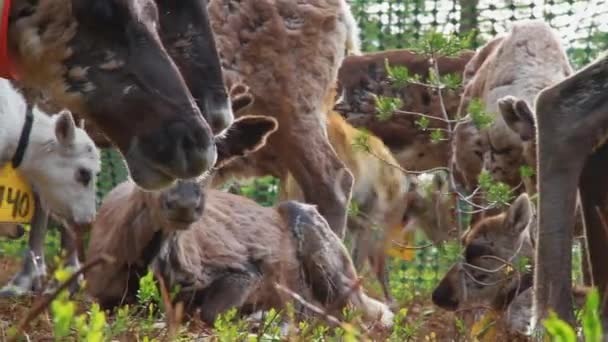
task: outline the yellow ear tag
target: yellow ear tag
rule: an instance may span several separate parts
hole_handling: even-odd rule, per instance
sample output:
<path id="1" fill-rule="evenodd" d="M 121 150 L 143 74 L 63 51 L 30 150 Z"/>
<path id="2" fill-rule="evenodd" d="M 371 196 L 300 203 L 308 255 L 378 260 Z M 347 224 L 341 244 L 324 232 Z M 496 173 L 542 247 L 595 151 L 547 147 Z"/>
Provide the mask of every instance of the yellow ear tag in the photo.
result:
<path id="1" fill-rule="evenodd" d="M 35 205 L 33 192 L 30 186 L 21 175 L 18 171 L 14 169 L 11 163 L 7 163 L 5 166 L 0 168 L 0 222 L 19 223 L 30 223 L 33 215 Z"/>
<path id="2" fill-rule="evenodd" d="M 495 327 L 496 321 L 499 317 L 497 313 L 493 311 L 489 311 L 483 315 L 480 319 L 475 322 L 472 327 L 470 332 L 472 340 L 478 342 L 492 342 L 496 341 L 497 332 Z"/>
<path id="3" fill-rule="evenodd" d="M 406 231 L 404 232 L 401 225 L 399 225 L 389 230 L 387 246 L 385 251 L 387 255 L 407 261 L 412 261 L 415 257 L 415 249 L 411 248 L 403 248 L 409 246 L 413 246 L 415 241 L 415 231 Z"/>

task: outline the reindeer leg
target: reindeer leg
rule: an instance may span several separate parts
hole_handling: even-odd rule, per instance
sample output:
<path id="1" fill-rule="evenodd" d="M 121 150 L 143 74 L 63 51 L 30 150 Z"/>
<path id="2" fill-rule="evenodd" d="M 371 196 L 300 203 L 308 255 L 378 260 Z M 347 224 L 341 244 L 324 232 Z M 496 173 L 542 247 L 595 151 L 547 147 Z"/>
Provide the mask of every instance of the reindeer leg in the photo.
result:
<path id="1" fill-rule="evenodd" d="M 376 249 L 374 253 L 370 254 L 370 262 L 373 266 L 375 275 L 379 282 L 381 286 L 387 305 L 392 308 L 396 305 L 395 299 L 393 297 L 391 293 L 389 282 L 389 269 L 386 263 L 387 258 L 385 252 L 381 249 Z"/>
<path id="2" fill-rule="evenodd" d="M 247 270 L 243 271 L 230 271 L 215 281 L 208 287 L 200 292 L 197 306 L 201 307 L 201 319 L 208 324 L 213 324 L 218 315 L 234 307 L 239 308 L 244 304 L 250 295 L 258 286 L 261 281 L 261 275 L 258 269 L 253 265 L 248 265 Z"/>
<path id="3" fill-rule="evenodd" d="M 353 234 L 352 249 L 351 254 L 354 265 L 357 272 L 361 272 L 363 268 L 365 261 L 368 260 L 370 244 L 371 234 L 370 228 L 365 226 L 359 219 L 354 218 L 350 219 L 350 217 L 348 221 L 349 225 L 349 229 Z"/>
<path id="4" fill-rule="evenodd" d="M 32 219 L 30 233 L 28 242 L 29 248 L 26 250 L 21 270 L 0 290 L 0 297 L 17 297 L 32 291 L 36 292 L 41 290 L 43 279 L 46 275 L 47 271 L 44 256 L 44 244 L 47 231 L 48 221 L 48 213 L 43 209 L 37 194 L 34 194 L 35 208 L 34 214 Z"/>
<path id="5" fill-rule="evenodd" d="M 323 115 L 311 113 L 294 113 L 288 117 L 289 122 L 279 122 L 280 129 L 268 139 L 276 139 L 268 144 L 277 149 L 279 158 L 298 183 L 304 195 L 305 202 L 317 205 L 320 213 L 327 221 L 334 232 L 342 239 L 344 238 L 347 216 L 347 206 L 350 201 L 354 178 L 343 162 L 338 158 L 325 133 L 325 128 L 321 123 Z"/>
<path id="6" fill-rule="evenodd" d="M 580 179 L 580 189 L 581 201 L 584 212 L 584 220 L 586 228 L 587 243 L 589 258 L 591 261 L 591 276 L 600 293 L 605 293 L 608 283 L 608 273 L 605 263 L 608 258 L 608 226 L 604 226 L 608 220 L 608 182 L 604 180 L 606 171 L 608 168 L 608 143 L 600 148 L 588 159 Z M 602 305 L 601 312 L 605 323 L 608 323 L 608 305 Z"/>
<path id="7" fill-rule="evenodd" d="M 539 215 L 535 273 L 534 325 L 546 316 L 549 310 L 553 309 L 563 319 L 574 322 L 572 303 L 571 277 L 572 257 L 571 252 L 573 229 L 575 222 L 576 194 L 579 181 L 586 159 L 591 153 L 598 142 L 602 142 L 608 130 L 608 102 L 605 97 L 608 90 L 608 56 L 603 58 L 554 86 L 547 88 L 540 93 L 536 101 L 538 147 Z M 586 227 L 593 235 L 602 227 Z M 604 261 L 592 259 L 591 262 L 599 267 Z M 588 202 L 591 195 L 585 192 L 584 196 Z M 585 212 L 590 213 L 594 208 L 584 208 Z M 598 220 L 590 220 L 591 225 Z M 602 180 L 594 179 L 597 183 Z"/>
<path id="8" fill-rule="evenodd" d="M 64 267 L 72 272 L 77 271 L 80 267 L 80 262 L 78 256 L 75 239 L 67 229 L 62 225 L 60 229 L 61 239 L 61 247 L 67 254 L 65 261 Z M 78 290 L 83 279 L 81 274 L 77 279 L 68 286 L 68 290 L 70 295 L 74 295 Z M 45 294 L 49 294 L 53 292 L 59 285 L 55 279 L 52 279 L 49 285 L 45 290 Z"/>

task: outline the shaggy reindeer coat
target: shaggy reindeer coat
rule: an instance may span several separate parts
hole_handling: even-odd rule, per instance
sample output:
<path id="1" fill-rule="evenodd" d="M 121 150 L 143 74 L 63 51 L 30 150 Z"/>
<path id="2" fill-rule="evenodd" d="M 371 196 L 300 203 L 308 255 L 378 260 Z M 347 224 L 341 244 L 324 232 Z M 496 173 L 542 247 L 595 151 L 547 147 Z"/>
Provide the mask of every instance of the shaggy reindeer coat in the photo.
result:
<path id="1" fill-rule="evenodd" d="M 268 115 L 277 118 L 280 128 L 269 140 L 267 146 L 247 159 L 232 164 L 218 174 L 214 182 L 218 185 L 233 175 L 246 176 L 273 175 L 283 179 L 290 172 L 302 188 L 306 202 L 317 205 L 320 212 L 339 236 L 343 236 L 346 220 L 346 207 L 351 195 L 352 177 L 331 147 L 327 138 L 325 123 L 325 115 L 334 103 L 332 89 L 335 85 L 338 69 L 347 51 L 358 52 L 357 27 L 346 0 L 317 0 L 304 2 L 292 0 L 251 0 L 232 2 L 228 5 L 219 0 L 211 0 L 209 4 L 210 21 L 215 34 L 221 60 L 229 85 L 234 80 L 241 80 L 249 86 L 255 98 L 255 102 L 247 114 Z"/>
<path id="2" fill-rule="evenodd" d="M 306 295 L 309 290 L 315 300 L 330 305 L 336 301 L 347 300 L 362 310 L 368 319 L 381 319 L 384 325 L 391 326 L 392 313 L 381 303 L 366 296 L 361 289 L 351 290 L 357 281 L 356 272 L 341 241 L 331 230 L 324 219 L 312 206 L 289 201 L 274 208 L 265 208 L 246 198 L 215 190 L 208 190 L 204 200 L 204 215 L 186 230 L 176 230 L 167 222 L 157 196 L 141 192 L 131 182 L 125 182 L 113 190 L 104 201 L 91 237 L 89 258 L 105 253 L 116 258 L 118 263 L 96 267 L 86 274 L 89 292 L 106 307 L 118 304 L 136 293 L 138 280 L 149 265 L 161 274 L 169 286 L 181 285 L 179 299 L 187 302 L 190 309 L 201 308 L 203 319 L 211 323 L 219 313 L 233 306 L 246 310 L 282 307 L 285 297 L 273 287 L 278 282 L 298 293 Z"/>
<path id="3" fill-rule="evenodd" d="M 349 123 L 357 128 L 365 128 L 380 138 L 390 149 L 401 166 L 408 170 L 420 171 L 449 165 L 449 142 L 431 142 L 430 130 L 424 131 L 415 123 L 421 116 L 394 113 L 388 120 L 379 120 L 377 116 L 375 96 L 387 96 L 399 98 L 402 103 L 400 110 L 419 113 L 443 119 L 441 105 L 438 92 L 426 86 L 415 84 L 408 84 L 402 87 L 396 87 L 386 71 L 386 62 L 393 68 L 405 67 L 411 75 L 420 76 L 422 82 L 428 81 L 429 69 L 431 65 L 425 56 L 406 50 L 391 50 L 346 57 L 340 68 L 338 93 L 342 96 L 341 101 L 335 106 L 336 110 L 346 116 Z M 438 57 L 439 73 L 443 76 L 450 74 L 460 75 L 474 52 L 466 51 L 454 57 Z M 448 118 L 455 119 L 462 92 L 462 88 L 453 89 L 443 89 L 442 95 Z M 446 122 L 430 119 L 429 128 L 447 128 Z"/>
<path id="4" fill-rule="evenodd" d="M 508 34 L 494 39 L 478 50 L 476 54 L 466 66 L 463 78 L 465 89 L 459 109 L 459 116 L 463 117 L 468 114 L 468 107 L 472 100 L 477 99 L 483 103 L 483 111 L 495 119 L 490 127 L 480 130 L 475 127 L 469 116 L 455 128 L 453 145 L 453 160 L 458 171 L 463 175 L 468 189 L 472 191 L 477 186 L 477 177 L 482 169 L 488 170 L 495 180 L 503 182 L 513 187 L 520 186 L 521 180 L 519 168 L 525 164 L 524 140 L 512 130 L 499 113 L 499 100 L 508 95 L 516 97 L 533 105 L 536 96 L 542 89 L 558 82 L 573 72 L 559 37 L 545 22 L 533 20 L 516 22 Z"/>

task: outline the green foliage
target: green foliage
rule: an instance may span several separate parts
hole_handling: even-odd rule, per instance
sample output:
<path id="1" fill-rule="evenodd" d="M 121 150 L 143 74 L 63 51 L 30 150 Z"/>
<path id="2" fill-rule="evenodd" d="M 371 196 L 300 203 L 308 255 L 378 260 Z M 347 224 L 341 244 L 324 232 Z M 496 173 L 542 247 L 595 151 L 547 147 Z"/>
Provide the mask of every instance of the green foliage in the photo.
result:
<path id="1" fill-rule="evenodd" d="M 73 329 L 81 341 L 96 342 L 104 341 L 106 328 L 106 319 L 98 304 L 94 303 L 91 307 L 87 318 L 87 314 L 76 315 L 77 303 L 69 299 L 69 291 L 63 290 L 58 295 L 50 304 L 53 323 L 53 335 L 56 341 L 61 341 L 70 336 Z M 64 268 L 60 261 L 57 269 L 54 273 L 54 277 L 59 283 L 63 283 L 69 279 L 71 275 L 70 270 Z"/>
<path id="2" fill-rule="evenodd" d="M 603 334 L 601 321 L 599 311 L 601 301 L 600 298 L 599 291 L 595 287 L 588 293 L 585 305 L 582 311 L 582 322 L 583 332 L 586 342 L 598 342 L 602 341 Z"/>
<path id="3" fill-rule="evenodd" d="M 467 329 L 465 323 L 463 319 L 459 317 L 455 317 L 454 320 L 454 322 L 456 329 L 461 336 L 466 336 L 467 334 Z"/>
<path id="4" fill-rule="evenodd" d="M 407 308 L 403 308 L 395 315 L 394 324 L 394 328 L 388 340 L 396 342 L 399 341 L 410 341 L 415 339 L 418 334 L 419 328 L 418 324 L 413 325 L 408 323 L 407 318 L 408 311 Z"/>
<path id="5" fill-rule="evenodd" d="M 584 336 L 584 341 L 589 342 L 600 342 L 603 338 L 603 333 L 601 320 L 599 311 L 601 302 L 599 292 L 595 287 L 588 293 L 584 307 L 582 308 L 580 318 L 581 318 L 582 332 Z M 555 312 L 551 311 L 547 319 L 542 322 L 551 340 L 557 342 L 573 342 L 577 341 L 575 329 L 569 324 L 558 317 Z"/>
<path id="6" fill-rule="evenodd" d="M 444 131 L 439 129 L 436 129 L 432 131 L 430 136 L 432 144 L 433 143 L 437 143 L 443 140 L 446 140 L 444 133 Z"/>
<path id="7" fill-rule="evenodd" d="M 271 308 L 265 315 L 263 323 L 260 328 L 261 334 L 257 339 L 249 339 L 252 340 L 268 342 L 275 341 L 280 341 L 281 331 L 279 323 L 280 323 L 280 313 L 273 308 Z"/>
<path id="8" fill-rule="evenodd" d="M 543 321 L 543 324 L 548 334 L 554 342 L 576 342 L 576 334 L 574 329 L 566 322 L 560 319 L 555 312 L 550 312 L 548 318 Z"/>
<path id="9" fill-rule="evenodd" d="M 91 309 L 88 316 L 89 316 L 88 323 L 86 315 L 81 315 L 76 318 L 75 323 L 76 328 L 81 341 L 94 342 L 100 342 L 104 341 L 104 331 L 106 326 L 106 322 L 105 315 L 100 309 L 99 304 L 95 303 L 91 306 Z"/>
<path id="10" fill-rule="evenodd" d="M 462 86 L 462 78 L 460 74 L 452 73 L 450 74 L 446 74 L 441 76 L 440 81 L 443 86 L 450 89 L 456 89 Z"/>
<path id="11" fill-rule="evenodd" d="M 485 112 L 484 105 L 480 98 L 473 98 L 470 102 L 467 108 L 467 111 L 471 118 L 472 122 L 476 128 L 480 130 L 488 127 L 494 122 L 494 117 Z"/>
<path id="12" fill-rule="evenodd" d="M 521 273 L 530 272 L 532 268 L 532 263 L 529 257 L 525 256 L 520 256 L 515 260 L 514 265 L 514 267 Z"/>
<path id="13" fill-rule="evenodd" d="M 278 196 L 278 191 L 279 179 L 271 176 L 257 178 L 251 182 L 240 184 L 235 188 L 230 189 L 230 192 L 247 197 L 255 201 L 259 204 L 266 207 L 274 206 L 277 202 Z"/>
<path id="14" fill-rule="evenodd" d="M 348 217 L 357 217 L 360 215 L 360 211 L 359 206 L 357 202 L 353 200 L 352 199 L 349 205 L 347 213 Z"/>
<path id="15" fill-rule="evenodd" d="M 226 342 L 243 341 L 247 338 L 248 334 L 246 327 L 247 327 L 247 323 L 244 321 L 237 318 L 237 308 L 233 308 L 218 316 L 214 323 L 214 329 L 218 339 L 221 342 Z"/>
<path id="16" fill-rule="evenodd" d="M 446 34 L 433 30 L 429 30 L 422 35 L 421 39 L 414 43 L 411 47 L 412 50 L 430 57 L 447 56 L 454 56 L 463 50 L 471 47 L 474 35 L 474 31 L 462 37 L 458 34 L 453 33 L 451 34 Z"/>
<path id="17" fill-rule="evenodd" d="M 495 181 L 490 174 L 486 171 L 482 171 L 478 177 L 478 181 L 480 189 L 485 193 L 486 199 L 490 204 L 498 206 L 506 206 L 510 203 L 513 198 L 512 190 L 507 184 L 500 182 Z"/>
<path id="18" fill-rule="evenodd" d="M 413 82 L 420 82 L 420 75 L 416 74 L 410 74 L 409 69 L 404 66 L 390 66 L 388 58 L 385 61 L 385 67 L 387 74 L 393 85 L 397 88 L 402 88 Z"/>
<path id="19" fill-rule="evenodd" d="M 530 178 L 534 176 L 535 174 L 534 168 L 528 165 L 522 165 L 520 168 L 520 176 L 523 178 Z"/>
<path id="20" fill-rule="evenodd" d="M 430 119 L 426 117 L 420 117 L 419 119 L 415 121 L 415 125 L 419 127 L 422 131 L 426 131 L 427 130 L 430 123 Z"/>
<path id="21" fill-rule="evenodd" d="M 140 305 L 145 306 L 149 304 L 158 304 L 162 303 L 160 291 L 156 283 L 154 275 L 152 271 L 148 270 L 148 271 L 144 277 L 140 278 L 139 283 L 139 287 L 137 293 L 137 298 Z"/>
<path id="22" fill-rule="evenodd" d="M 70 334 L 70 329 L 76 313 L 76 304 L 69 300 L 69 292 L 66 290 L 60 292 L 56 299 L 51 304 L 51 311 L 53 322 L 53 334 L 56 341 L 60 341 Z"/>
<path id="23" fill-rule="evenodd" d="M 127 332 L 129 327 L 132 314 L 130 310 L 132 308 L 128 305 L 125 305 L 116 309 L 115 318 L 113 324 L 106 326 L 106 333 L 110 338 L 115 337 Z"/>
<path id="24" fill-rule="evenodd" d="M 377 112 L 376 116 L 379 121 L 386 121 L 390 119 L 395 111 L 401 108 L 403 102 L 399 98 L 379 96 L 374 95 L 376 102 L 376 108 Z"/>
<path id="25" fill-rule="evenodd" d="M 369 143 L 370 132 L 363 128 L 362 129 L 358 129 L 356 135 L 355 135 L 351 144 L 355 150 L 367 152 L 370 152 L 371 150 Z"/>

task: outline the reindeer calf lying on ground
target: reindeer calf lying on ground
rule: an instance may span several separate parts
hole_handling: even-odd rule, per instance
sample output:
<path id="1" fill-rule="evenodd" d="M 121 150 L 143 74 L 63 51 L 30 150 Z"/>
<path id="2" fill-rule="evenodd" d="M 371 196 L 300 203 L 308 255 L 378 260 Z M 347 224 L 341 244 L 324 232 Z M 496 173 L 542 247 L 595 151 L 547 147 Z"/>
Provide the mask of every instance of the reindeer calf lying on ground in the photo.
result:
<path id="1" fill-rule="evenodd" d="M 283 296 L 274 288 L 277 282 L 306 297 L 308 289 L 314 299 L 334 309 L 340 309 L 348 302 L 361 309 L 369 320 L 380 319 L 384 326 L 391 326 L 393 314 L 385 305 L 365 295 L 362 289 L 358 288 L 356 272 L 341 240 L 330 228 L 326 221 L 313 206 L 290 201 L 273 208 L 265 208 L 246 198 L 215 190 L 207 190 L 195 181 L 180 181 L 172 188 L 159 192 L 143 192 L 131 182 L 123 183 L 110 192 L 103 202 L 93 229 L 87 258 L 93 258 L 104 253 L 116 258 L 118 262 L 91 269 L 86 275 L 88 292 L 106 307 L 120 303 L 136 293 L 139 278 L 149 265 L 164 277 L 169 286 L 181 285 L 181 293 L 178 299 L 186 302 L 189 309 L 200 309 L 202 320 L 213 323 L 217 315 L 233 307 L 247 310 L 283 306 Z M 276 121 L 270 118 L 249 116 L 237 119 L 225 139 L 218 141 L 218 167 L 223 167 L 229 158 L 252 152 L 261 147 L 268 135 L 276 129 Z"/>
<path id="2" fill-rule="evenodd" d="M 34 199 L 37 205 L 34 220 L 38 219 L 45 210 L 50 211 L 70 225 L 85 225 L 92 222 L 96 213 L 96 193 L 95 189 L 96 175 L 100 170 L 100 156 L 93 142 L 83 129 L 76 126 L 70 112 L 65 111 L 53 116 L 44 113 L 35 106 L 28 106 L 21 94 L 13 88 L 8 80 L 0 80 L 0 123 L 0 166 L 10 162 L 25 178 L 39 198 Z M 29 291 L 35 279 L 45 274 L 46 270 L 43 258 L 43 238 L 30 244 L 30 250 L 26 252 L 23 271 L 13 278 L 8 285 L 1 291 L 0 295 L 7 295 Z M 24 231 L 15 224 L 4 224 L 2 230 L 14 236 Z"/>
<path id="3" fill-rule="evenodd" d="M 353 190 L 352 201 L 357 204 L 358 212 L 349 216 L 347 226 L 353 237 L 353 261 L 357 270 L 361 270 L 366 260 L 368 259 L 381 286 L 386 299 L 391 304 L 394 300 L 390 293 L 387 265 L 385 261 L 386 249 L 394 245 L 392 239 L 402 233 L 410 220 L 415 219 L 417 224 L 426 231 L 451 230 L 447 225 L 450 221 L 446 219 L 450 214 L 441 212 L 448 204 L 439 197 L 431 199 L 433 205 L 438 205 L 436 210 L 430 210 L 426 194 L 421 193 L 414 185 L 414 177 L 404 173 L 390 151 L 379 138 L 371 134 L 366 135 L 349 124 L 339 113 L 331 111 L 328 116 L 327 129 L 329 141 L 339 157 L 353 174 L 355 181 Z M 303 201 L 304 197 L 298 185 L 291 176 L 288 176 L 282 189 L 281 198 Z M 441 183 L 437 190 L 446 190 Z M 433 192 L 430 196 L 438 195 Z"/>
<path id="4" fill-rule="evenodd" d="M 516 336 L 529 335 L 532 313 L 532 296 L 533 274 L 537 221 L 533 206 L 527 194 L 523 193 L 514 201 L 506 212 L 481 220 L 462 237 L 464 248 L 464 261 L 456 263 L 447 273 L 433 292 L 432 297 L 434 304 L 447 310 L 454 311 L 477 306 L 489 308 L 500 317 L 500 322 L 509 338 L 492 339 L 510 341 Z M 586 290 L 582 288 L 573 292 L 574 296 L 583 300 Z"/>

